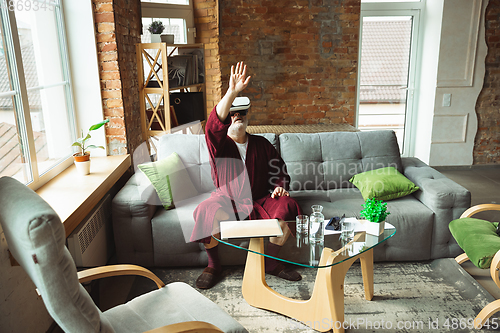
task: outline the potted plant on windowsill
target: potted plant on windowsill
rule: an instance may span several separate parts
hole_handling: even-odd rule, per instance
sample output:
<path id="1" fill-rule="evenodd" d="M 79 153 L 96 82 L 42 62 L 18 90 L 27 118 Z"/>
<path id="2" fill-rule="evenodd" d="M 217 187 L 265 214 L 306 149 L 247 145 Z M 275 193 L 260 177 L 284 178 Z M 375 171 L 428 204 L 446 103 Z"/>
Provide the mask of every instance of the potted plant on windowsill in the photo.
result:
<path id="1" fill-rule="evenodd" d="M 88 145 L 87 142 L 91 137 L 90 132 L 98 129 L 110 121 L 107 119 L 95 124 L 90 127 L 86 136 L 83 135 L 83 129 L 82 132 L 82 136 L 75 141 L 72 145 L 80 148 L 80 151 L 74 154 L 73 153 L 74 161 L 75 165 L 80 174 L 86 175 L 90 173 L 90 152 L 87 150 L 97 148 L 104 149 L 104 146 Z"/>
<path id="2" fill-rule="evenodd" d="M 367 234 L 375 235 L 378 236 L 383 233 L 385 226 L 385 221 L 386 217 L 391 213 L 387 211 L 387 203 L 385 203 L 381 200 L 379 200 L 372 198 L 368 198 L 362 206 L 363 208 L 360 213 L 361 217 L 367 220 L 363 225 Z"/>
<path id="3" fill-rule="evenodd" d="M 161 41 L 161 35 L 165 28 L 165 27 L 161 21 L 153 21 L 149 27 L 148 26 L 148 30 L 151 34 L 151 42 L 154 43 L 160 43 Z"/>

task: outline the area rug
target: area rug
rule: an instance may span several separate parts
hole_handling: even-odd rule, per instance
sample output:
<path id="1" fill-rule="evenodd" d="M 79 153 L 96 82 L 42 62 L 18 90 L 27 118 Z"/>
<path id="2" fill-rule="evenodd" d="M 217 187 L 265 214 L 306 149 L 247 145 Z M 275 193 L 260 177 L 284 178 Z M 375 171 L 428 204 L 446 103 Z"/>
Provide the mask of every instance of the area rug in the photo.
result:
<path id="1" fill-rule="evenodd" d="M 500 330 L 493 327 L 500 325 L 500 319 L 492 320 L 490 329 L 473 330 L 472 321 L 482 308 L 495 299 L 452 259 L 440 259 L 427 262 L 394 262 L 374 264 L 374 297 L 372 301 L 365 300 L 360 266 L 355 263 L 347 273 L 345 284 L 345 322 L 346 332 L 491 332 Z M 199 291 L 222 308 L 251 332 L 275 332 L 294 333 L 315 331 L 299 322 L 273 312 L 255 308 L 247 304 L 241 293 L 241 285 L 243 273 L 243 266 L 225 267 L 222 280 L 212 289 Z M 266 280 L 270 287 L 286 296 L 298 299 L 309 299 L 316 275 L 316 269 L 298 268 L 303 278 L 300 282 L 289 282 L 267 275 Z M 197 277 L 202 272 L 203 268 L 152 269 L 166 283 L 183 281 L 193 286 Z M 144 279 L 136 279 L 129 293 L 129 299 L 155 288 Z M 498 321 L 498 325 L 493 324 Z"/>

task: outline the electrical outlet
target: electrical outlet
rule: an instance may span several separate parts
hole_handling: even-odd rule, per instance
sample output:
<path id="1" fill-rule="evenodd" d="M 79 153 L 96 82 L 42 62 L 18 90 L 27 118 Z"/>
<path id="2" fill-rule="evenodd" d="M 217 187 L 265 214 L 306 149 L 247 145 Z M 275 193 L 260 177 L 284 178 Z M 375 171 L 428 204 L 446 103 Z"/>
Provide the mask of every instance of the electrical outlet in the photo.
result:
<path id="1" fill-rule="evenodd" d="M 443 94 L 443 98 L 442 105 L 444 107 L 450 107 L 451 105 L 451 94 L 449 93 L 445 93 L 447 94 Z"/>

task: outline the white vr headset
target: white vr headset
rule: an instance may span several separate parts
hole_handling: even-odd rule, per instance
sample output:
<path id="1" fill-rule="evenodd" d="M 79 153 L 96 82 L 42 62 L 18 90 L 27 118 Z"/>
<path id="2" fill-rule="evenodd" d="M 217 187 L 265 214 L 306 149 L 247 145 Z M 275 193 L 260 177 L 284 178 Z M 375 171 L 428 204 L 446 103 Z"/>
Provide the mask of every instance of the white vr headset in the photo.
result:
<path id="1" fill-rule="evenodd" d="M 251 102 L 250 104 L 250 99 L 247 97 L 236 97 L 231 106 L 230 111 L 235 111 L 246 110 L 250 108 Z"/>

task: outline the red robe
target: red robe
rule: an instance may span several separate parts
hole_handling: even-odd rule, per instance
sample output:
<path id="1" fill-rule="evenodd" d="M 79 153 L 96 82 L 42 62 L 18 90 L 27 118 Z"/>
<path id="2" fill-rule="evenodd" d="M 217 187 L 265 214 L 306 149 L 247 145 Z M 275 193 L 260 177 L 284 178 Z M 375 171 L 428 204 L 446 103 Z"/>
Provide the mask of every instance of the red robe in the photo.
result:
<path id="1" fill-rule="evenodd" d="M 265 137 L 248 134 L 248 143 L 245 163 L 243 163 L 238 149 L 235 143 L 227 134 L 230 124 L 221 122 L 214 107 L 206 124 L 206 140 L 210 158 L 212 178 L 216 189 L 209 198 L 200 203 L 193 213 L 195 224 L 190 240 L 200 242 L 209 243 L 212 232 L 212 226 L 216 211 L 221 208 L 230 215 L 229 220 L 260 219 L 278 219 L 286 221 L 295 220 L 296 215 L 301 214 L 301 209 L 295 200 L 287 196 L 271 198 L 271 194 L 275 188 L 279 186 L 288 190 L 290 178 L 286 170 L 286 165 L 272 144 Z M 293 235 L 295 230 L 291 230 Z"/>

